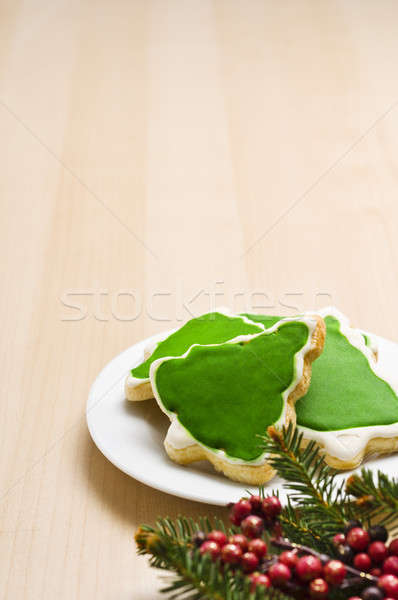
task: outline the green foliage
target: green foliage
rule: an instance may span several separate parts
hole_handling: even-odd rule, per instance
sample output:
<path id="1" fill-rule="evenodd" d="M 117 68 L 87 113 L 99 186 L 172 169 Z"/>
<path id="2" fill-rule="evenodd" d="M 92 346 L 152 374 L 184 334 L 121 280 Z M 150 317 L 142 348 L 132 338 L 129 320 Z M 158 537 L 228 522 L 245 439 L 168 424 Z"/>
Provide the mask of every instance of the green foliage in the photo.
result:
<path id="1" fill-rule="evenodd" d="M 283 512 L 281 520 L 285 534 L 293 541 L 307 544 L 320 551 L 333 551 L 331 540 L 334 534 L 342 530 L 347 520 L 356 517 L 358 510 L 349 500 L 344 483 L 338 485 L 335 479 L 337 473 L 326 464 L 320 450 L 314 442 L 310 442 L 304 448 L 303 441 L 303 435 L 299 433 L 297 429 L 290 425 L 280 431 L 270 428 L 263 440 L 263 447 L 270 455 L 268 461 L 281 477 L 285 479 L 284 487 L 289 491 L 289 501 Z"/>
<path id="2" fill-rule="evenodd" d="M 220 529 L 228 533 L 223 522 L 217 519 L 211 521 L 207 518 L 199 519 L 198 523 L 184 517 L 180 517 L 174 521 L 167 518 L 158 520 L 155 527 L 144 526 L 140 527 L 135 536 L 139 554 L 150 554 L 150 566 L 174 572 L 168 579 L 167 585 L 160 591 L 168 595 L 170 600 L 181 598 L 188 600 L 251 600 L 292 600 L 288 596 L 277 590 L 258 587 L 255 593 L 250 593 L 250 581 L 241 573 L 234 573 L 225 566 L 222 572 L 218 563 L 213 563 L 209 556 L 201 556 L 199 552 L 193 545 L 191 540 L 196 531 L 200 530 L 207 533 L 213 529 Z"/>
<path id="3" fill-rule="evenodd" d="M 212 562 L 208 556 L 202 557 L 197 549 L 193 552 L 180 546 L 180 557 L 174 567 L 175 573 L 168 585 L 160 591 L 170 595 L 170 600 L 174 600 L 183 596 L 185 600 L 197 600 L 201 599 L 216 600 L 246 600 L 250 597 L 256 600 L 266 599 L 283 600 L 288 598 L 275 589 L 258 588 L 255 594 L 250 594 L 250 581 L 241 573 L 234 573 L 226 568 L 221 572 L 219 564 Z"/>
<path id="4" fill-rule="evenodd" d="M 329 539 L 323 538 L 311 527 L 310 519 L 306 518 L 306 510 L 303 511 L 294 506 L 289 497 L 287 505 L 284 508 L 280 516 L 280 520 L 283 531 L 283 535 L 293 542 L 311 547 L 320 552 L 333 552 Z"/>
<path id="5" fill-rule="evenodd" d="M 360 511 L 361 518 L 376 521 L 380 524 L 390 528 L 390 534 L 398 530 L 398 479 L 395 478 L 391 479 L 379 470 L 376 475 L 371 470 L 363 468 L 359 475 L 353 475 L 349 477 L 346 483 L 346 492 L 356 498 L 355 504 Z"/>

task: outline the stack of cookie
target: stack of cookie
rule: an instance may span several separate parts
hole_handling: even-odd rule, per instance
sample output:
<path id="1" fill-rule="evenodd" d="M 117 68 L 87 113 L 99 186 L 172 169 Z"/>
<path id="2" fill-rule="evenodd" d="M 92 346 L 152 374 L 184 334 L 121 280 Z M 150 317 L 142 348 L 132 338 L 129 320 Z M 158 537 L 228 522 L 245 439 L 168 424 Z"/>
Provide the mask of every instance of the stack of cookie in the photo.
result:
<path id="1" fill-rule="evenodd" d="M 292 318 L 249 314 L 234 315 L 225 310 L 218 310 L 190 320 L 184 326 L 159 338 L 154 346 L 147 349 L 143 362 L 132 370 L 126 381 L 126 396 L 130 401 L 145 400 L 154 397 L 171 422 L 165 441 L 166 452 L 173 461 L 183 464 L 205 459 L 231 479 L 255 485 L 267 482 L 274 474 L 261 447 L 261 437 L 270 425 L 278 427 L 296 422 L 304 433 L 305 444 L 312 439 L 324 448 L 326 461 L 336 468 L 347 469 L 357 466 L 367 454 L 391 452 L 398 448 L 398 394 L 393 384 L 382 378 L 377 369 L 377 349 L 372 339 L 359 330 L 352 328 L 346 317 L 332 307 Z"/>

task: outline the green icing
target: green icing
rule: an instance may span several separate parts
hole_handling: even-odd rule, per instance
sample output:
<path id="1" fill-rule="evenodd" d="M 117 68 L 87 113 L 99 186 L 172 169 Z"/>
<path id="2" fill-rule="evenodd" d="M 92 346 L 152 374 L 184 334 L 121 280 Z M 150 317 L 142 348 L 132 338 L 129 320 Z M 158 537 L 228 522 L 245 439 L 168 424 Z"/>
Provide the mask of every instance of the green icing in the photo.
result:
<path id="1" fill-rule="evenodd" d="M 159 343 L 150 357 L 131 371 L 132 376 L 141 379 L 145 379 L 149 378 L 150 365 L 157 359 L 167 357 L 175 357 L 180 356 L 186 352 L 193 344 L 216 344 L 223 343 L 240 335 L 260 333 L 264 329 L 253 323 L 247 323 L 239 316 L 234 317 L 228 316 L 218 312 L 212 312 L 190 320 L 178 330 Z"/>
<path id="2" fill-rule="evenodd" d="M 258 458 L 262 454 L 257 436 L 265 433 L 267 427 L 277 422 L 284 410 L 283 393 L 291 384 L 295 377 L 295 355 L 308 342 L 309 330 L 305 323 L 297 321 L 281 324 L 273 334 L 265 332 L 245 343 L 226 343 L 215 346 L 193 346 L 186 357 L 175 358 L 163 361 L 155 372 L 155 383 L 158 394 L 166 410 L 176 414 L 180 422 L 196 440 L 214 450 L 224 450 L 228 456 L 248 461 Z"/>
<path id="3" fill-rule="evenodd" d="M 319 431 L 329 431 L 360 427 L 392 424 L 398 422 L 398 398 L 388 383 L 373 372 L 364 354 L 349 343 L 348 339 L 341 333 L 339 320 L 329 315 L 325 320 L 327 332 L 323 354 L 313 363 L 311 383 L 307 394 L 296 402 L 297 421 L 299 425 Z"/>
<path id="4" fill-rule="evenodd" d="M 265 315 L 261 315 L 249 313 L 242 313 L 242 316 L 244 316 L 251 320 L 251 321 L 261 323 L 265 328 L 269 328 L 271 327 L 280 320 L 287 317 Z"/>

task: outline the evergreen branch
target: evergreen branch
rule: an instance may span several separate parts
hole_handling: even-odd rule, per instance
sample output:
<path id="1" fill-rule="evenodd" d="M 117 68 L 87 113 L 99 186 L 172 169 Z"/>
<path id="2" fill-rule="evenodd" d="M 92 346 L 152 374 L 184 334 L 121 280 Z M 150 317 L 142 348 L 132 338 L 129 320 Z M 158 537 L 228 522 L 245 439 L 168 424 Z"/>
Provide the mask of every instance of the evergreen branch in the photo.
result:
<path id="1" fill-rule="evenodd" d="M 293 542 L 297 543 L 301 543 L 314 548 L 321 552 L 326 552 L 331 550 L 329 541 L 322 537 L 313 529 L 309 525 L 306 519 L 300 515 L 300 510 L 292 505 L 290 498 L 288 498 L 287 504 L 282 511 L 278 518 L 282 526 L 284 536 L 288 538 Z"/>
<path id="2" fill-rule="evenodd" d="M 303 436 L 291 424 L 278 432 L 273 426 L 268 429 L 267 435 L 263 437 L 263 449 L 269 453 L 268 461 L 281 477 L 286 480 L 285 486 L 290 492 L 290 505 L 283 511 L 284 527 L 290 529 L 289 534 L 294 536 L 294 521 L 299 518 L 299 530 L 305 533 L 309 542 L 311 537 L 319 549 L 326 550 L 332 550 L 331 543 L 332 536 L 343 529 L 346 522 L 357 514 L 354 506 L 347 501 L 347 494 L 344 488 L 344 484 L 337 485 L 335 479 L 337 473 L 326 464 L 319 448 L 313 440 L 303 449 Z"/>
<path id="3" fill-rule="evenodd" d="M 218 562 L 212 562 L 211 558 L 207 555 L 202 556 L 190 539 L 200 527 L 207 534 L 215 526 L 221 529 L 221 521 L 215 520 L 213 526 L 208 519 L 202 519 L 198 525 L 190 519 L 180 517 L 174 522 L 169 519 L 159 519 L 155 528 L 147 526 L 141 526 L 138 530 L 135 537 L 139 554 L 150 554 L 150 566 L 157 568 L 174 572 L 167 586 L 160 591 L 169 595 L 170 600 L 176 600 L 180 598 L 187 600 L 249 600 L 292 600 L 292 598 L 279 590 L 258 586 L 254 592 L 250 593 L 250 580 L 241 572 L 235 571 L 225 566 L 222 571 Z"/>
<path id="4" fill-rule="evenodd" d="M 258 587 L 255 593 L 250 594 L 250 584 L 246 577 L 240 572 L 234 572 L 225 568 L 221 572 L 219 562 L 213 563 L 209 556 L 201 556 L 197 549 L 193 554 L 185 552 L 184 547 L 180 547 L 180 556 L 178 562 L 173 561 L 169 567 L 175 572 L 169 585 L 161 590 L 163 593 L 170 594 L 170 600 L 175 600 L 183 596 L 185 600 L 197 600 L 201 599 L 212 600 L 247 600 L 249 597 L 254 600 L 291 600 L 291 598 L 274 588 Z"/>
<path id="5" fill-rule="evenodd" d="M 307 523 L 304 518 L 301 517 L 300 512 L 292 503 L 290 498 L 288 496 L 286 506 L 283 508 L 282 513 L 277 517 L 283 528 L 284 535 L 294 542 L 304 542 L 308 545 L 315 545 L 321 551 L 326 551 L 329 546 L 325 547 L 321 536 L 309 528 Z M 272 489 L 267 495 L 272 496 L 279 497 L 279 489 Z M 259 495 L 262 499 L 266 496 L 263 484 L 259 489 Z M 253 494 L 247 490 L 248 496 Z M 267 531 L 264 532 L 267 539 L 268 539 Z"/>
<path id="6" fill-rule="evenodd" d="M 389 526 L 393 532 L 398 529 L 397 519 L 398 513 L 398 479 L 394 478 L 390 478 L 379 470 L 375 476 L 371 470 L 363 468 L 360 474 L 356 474 L 349 477 L 346 482 L 346 492 L 356 498 L 355 505 L 360 509 L 361 513 L 362 519 L 377 519 L 380 525 Z"/>

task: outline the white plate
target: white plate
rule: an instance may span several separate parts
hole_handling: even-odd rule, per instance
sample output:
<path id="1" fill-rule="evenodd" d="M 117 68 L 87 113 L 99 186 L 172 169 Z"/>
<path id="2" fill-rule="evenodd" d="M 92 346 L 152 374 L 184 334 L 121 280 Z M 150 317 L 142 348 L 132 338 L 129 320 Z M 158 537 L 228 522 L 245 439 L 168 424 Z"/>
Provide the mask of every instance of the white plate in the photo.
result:
<path id="1" fill-rule="evenodd" d="M 143 348 L 154 341 L 159 336 L 153 336 L 136 344 L 113 359 L 99 374 L 90 391 L 87 408 L 87 422 L 90 433 L 95 443 L 102 453 L 116 466 L 124 472 L 149 486 L 174 495 L 201 502 L 218 505 L 223 505 L 240 498 L 247 488 L 254 492 L 258 488 L 250 488 L 242 484 L 233 482 L 215 472 L 209 463 L 205 462 L 196 463 L 186 467 L 178 465 L 168 458 L 162 445 L 169 425 L 168 417 L 162 413 L 154 400 L 133 403 L 124 399 L 124 380 L 130 369 L 143 360 Z M 379 345 L 379 366 L 391 378 L 397 378 L 398 352 L 398 344 L 374 335 Z M 376 470 L 381 469 L 389 475 L 396 475 L 398 471 L 398 454 L 367 461 L 366 466 Z M 282 481 L 275 478 L 268 485 L 270 489 L 281 489 L 281 498 L 286 497 L 281 487 Z M 347 476 L 347 472 L 340 477 Z"/>

